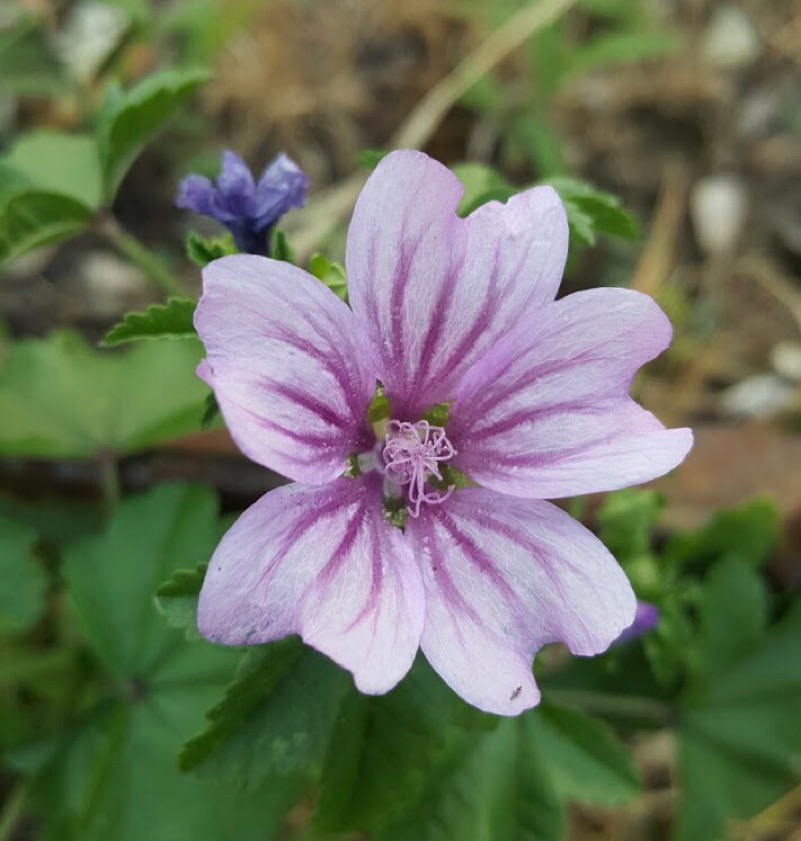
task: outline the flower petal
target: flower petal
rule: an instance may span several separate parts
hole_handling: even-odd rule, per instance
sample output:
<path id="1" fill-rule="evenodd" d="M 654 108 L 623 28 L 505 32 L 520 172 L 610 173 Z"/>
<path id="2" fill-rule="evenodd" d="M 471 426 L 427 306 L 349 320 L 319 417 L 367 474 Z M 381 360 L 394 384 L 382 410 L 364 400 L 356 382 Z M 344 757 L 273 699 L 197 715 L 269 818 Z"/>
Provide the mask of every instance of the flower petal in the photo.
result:
<path id="1" fill-rule="evenodd" d="M 318 484 L 342 475 L 349 453 L 370 446 L 374 437 L 366 421 L 366 409 L 374 393 L 375 379 L 358 335 L 353 314 L 341 300 L 316 279 L 290 264 L 252 255 L 233 255 L 213 262 L 203 271 L 204 289 L 195 314 L 195 325 L 207 351 L 206 364 L 197 371 L 213 388 L 231 434 L 243 452 L 253 460 L 294 479 Z"/>
<path id="2" fill-rule="evenodd" d="M 184 177 L 180 184 L 176 202 L 177 207 L 191 210 L 197 213 L 216 217 L 217 207 L 215 200 L 216 189 L 208 178 L 195 174 Z M 225 219 L 219 221 L 228 221 L 228 214 Z"/>
<path id="3" fill-rule="evenodd" d="M 628 396 L 633 376 L 641 365 L 658 355 L 670 343 L 671 325 L 650 297 L 624 289 L 597 289 L 573 294 L 544 308 L 536 324 L 519 327 L 500 341 L 466 374 L 450 414 L 448 435 L 458 453 L 453 463 L 481 485 L 509 494 L 534 498 L 553 498 L 619 488 L 653 479 L 679 465 L 693 444 L 690 429 L 667 429 L 651 414 L 640 407 Z"/>
<path id="4" fill-rule="evenodd" d="M 536 308 L 555 297 L 567 253 L 568 233 L 564 209 L 556 193 L 548 187 L 536 187 L 510 199 L 505 205 L 490 201 L 462 221 L 455 213 L 463 188 L 452 172 L 420 152 L 402 151 L 386 156 L 370 177 L 357 202 L 348 236 L 346 259 L 349 297 L 354 313 L 368 332 L 378 373 L 396 418 L 412 420 L 432 404 L 454 399 L 463 373 L 520 319 L 528 319 Z"/>
<path id="5" fill-rule="evenodd" d="M 636 601 L 628 581 L 607 548 L 585 528 L 551 503 L 511 498 L 483 489 L 463 489 L 442 506 L 428 508 L 420 518 L 407 520 L 406 530 L 422 570 L 426 593 L 426 620 L 420 645 L 430 663 L 456 692 L 473 705 L 495 714 L 514 715 L 538 703 L 540 695 L 530 668 L 536 651 L 549 642 L 563 641 L 575 655 L 591 655 L 603 652 L 634 619 Z"/>
<path id="6" fill-rule="evenodd" d="M 419 570 L 401 532 L 388 524 L 382 517 L 380 479 L 375 473 L 356 480 L 343 478 L 322 487 L 291 485 L 271 491 L 248 509 L 225 535 L 210 562 L 198 605 L 199 631 L 211 641 L 232 644 L 265 643 L 294 633 L 353 673 L 357 687 L 364 693 L 377 694 L 390 690 L 410 668 L 418 647 L 424 617 L 424 595 Z"/>
<path id="7" fill-rule="evenodd" d="M 259 180 L 256 190 L 256 205 L 254 213 L 254 225 L 258 230 L 273 224 L 278 218 L 286 213 L 293 207 L 302 207 L 305 203 L 309 182 L 307 175 L 288 155 L 281 153 L 266 167 Z"/>

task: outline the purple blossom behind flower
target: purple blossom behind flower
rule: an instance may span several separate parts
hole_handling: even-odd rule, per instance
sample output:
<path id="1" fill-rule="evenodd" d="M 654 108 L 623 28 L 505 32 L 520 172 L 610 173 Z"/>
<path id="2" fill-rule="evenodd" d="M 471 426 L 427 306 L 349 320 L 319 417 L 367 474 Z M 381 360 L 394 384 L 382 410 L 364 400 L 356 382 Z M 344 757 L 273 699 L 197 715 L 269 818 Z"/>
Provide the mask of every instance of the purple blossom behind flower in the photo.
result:
<path id="1" fill-rule="evenodd" d="M 462 220 L 455 213 L 463 188 L 449 170 L 418 152 L 404 151 L 388 155 L 371 175 L 356 205 L 347 240 L 346 266 L 351 309 L 321 283 L 293 265 L 253 256 L 226 257 L 207 266 L 195 323 L 207 353 L 198 374 L 212 386 L 232 435 L 246 455 L 296 482 L 270 492 L 245 512 L 222 540 L 209 565 L 199 602 L 198 627 L 208 639 L 229 644 L 262 643 L 295 633 L 352 672 L 359 690 L 375 694 L 389 691 L 410 668 L 418 647 L 451 687 L 473 705 L 498 714 L 515 715 L 540 701 L 531 666 L 539 647 L 560 640 L 579 656 L 603 652 L 635 618 L 636 600 L 623 571 L 600 541 L 568 514 L 542 499 L 615 489 L 655 478 L 681 463 L 692 443 L 689 429 L 668 430 L 628 396 L 637 368 L 662 352 L 672 338 L 669 322 L 651 298 L 628 289 L 594 289 L 554 301 L 567 253 L 568 233 L 564 208 L 553 189 L 537 186 L 501 204 L 492 201 Z M 378 379 L 392 409 L 384 430 L 376 431 L 366 419 Z M 384 516 L 385 499 L 409 508 L 404 530 L 394 527 Z M 439 402 L 451 404 L 444 428 L 429 423 L 424 413 Z M 448 469 L 466 474 L 473 486 L 454 488 Z M 342 476 L 355 455 L 362 471 L 357 478 Z"/>
<path id="2" fill-rule="evenodd" d="M 187 176 L 181 183 L 176 201 L 177 206 L 214 218 L 229 229 L 239 250 L 247 253 L 266 254 L 269 241 L 269 231 L 279 218 L 292 208 L 304 206 L 309 181 L 304 172 L 285 154 L 279 154 L 266 168 L 257 183 L 243 160 L 232 151 L 224 151 L 221 156 L 221 170 L 215 185 L 207 178 L 197 175 Z"/>
<path id="3" fill-rule="evenodd" d="M 616 642 L 625 642 L 638 638 L 654 628 L 658 624 L 660 617 L 660 612 L 658 608 L 651 603 L 638 600 L 636 606 L 635 615 L 633 623 L 621 633 Z"/>

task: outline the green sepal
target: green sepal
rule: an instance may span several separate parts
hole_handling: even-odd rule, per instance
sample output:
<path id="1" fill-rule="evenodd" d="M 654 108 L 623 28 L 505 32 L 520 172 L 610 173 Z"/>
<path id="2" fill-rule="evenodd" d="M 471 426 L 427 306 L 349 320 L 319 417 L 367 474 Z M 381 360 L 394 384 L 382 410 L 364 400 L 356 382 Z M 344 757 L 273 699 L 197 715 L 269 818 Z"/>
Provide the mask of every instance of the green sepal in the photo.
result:
<path id="1" fill-rule="evenodd" d="M 201 268 L 205 268 L 212 261 L 237 252 L 232 236 L 228 233 L 213 237 L 203 237 L 195 231 L 188 231 L 185 247 L 188 258 Z"/>
<path id="2" fill-rule="evenodd" d="M 286 234 L 275 226 L 270 232 L 269 256 L 276 260 L 287 262 L 293 264 L 295 263 L 295 255 L 288 241 Z"/>
<path id="3" fill-rule="evenodd" d="M 340 298 L 343 300 L 347 300 L 347 286 L 344 268 L 339 264 L 330 260 L 321 253 L 314 253 L 310 259 L 309 264 L 309 271 L 312 275 L 320 280 Z"/>

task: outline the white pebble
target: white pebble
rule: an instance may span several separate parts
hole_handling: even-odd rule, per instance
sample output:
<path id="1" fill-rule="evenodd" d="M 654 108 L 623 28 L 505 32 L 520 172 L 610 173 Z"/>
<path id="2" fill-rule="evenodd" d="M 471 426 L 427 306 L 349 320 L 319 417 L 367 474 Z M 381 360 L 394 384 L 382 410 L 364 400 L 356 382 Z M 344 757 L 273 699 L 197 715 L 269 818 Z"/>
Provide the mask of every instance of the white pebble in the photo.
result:
<path id="1" fill-rule="evenodd" d="M 735 70 L 749 66 L 761 55 L 762 45 L 758 34 L 750 20 L 741 9 L 727 5 L 718 8 L 713 15 L 703 36 L 702 45 L 702 54 L 707 62 L 722 69 Z"/>
<path id="2" fill-rule="evenodd" d="M 765 418 L 772 416 L 789 405 L 792 398 L 793 388 L 782 379 L 773 374 L 761 374 L 752 376 L 725 390 L 721 398 L 721 404 L 727 414 L 738 417 Z"/>
<path id="3" fill-rule="evenodd" d="M 792 382 L 801 383 L 801 342 L 785 341 L 775 345 L 771 352 L 771 363 L 776 373 L 788 380 Z"/>
<path id="4" fill-rule="evenodd" d="M 743 230 L 748 212 L 748 199 L 746 187 L 739 177 L 728 174 L 718 174 L 703 178 L 696 183 L 690 197 L 690 211 L 696 239 L 703 252 L 709 256 L 720 254 L 733 250 Z"/>

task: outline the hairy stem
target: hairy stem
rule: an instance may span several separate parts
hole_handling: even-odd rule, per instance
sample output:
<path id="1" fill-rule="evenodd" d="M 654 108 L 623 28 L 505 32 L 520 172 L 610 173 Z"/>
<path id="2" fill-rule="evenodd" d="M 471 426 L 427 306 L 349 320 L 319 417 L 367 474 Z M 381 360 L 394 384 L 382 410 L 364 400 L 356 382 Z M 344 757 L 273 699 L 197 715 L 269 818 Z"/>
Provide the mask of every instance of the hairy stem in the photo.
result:
<path id="1" fill-rule="evenodd" d="M 673 709 L 668 705 L 650 698 L 613 694 L 589 690 L 551 689 L 544 692 L 545 697 L 564 705 L 578 707 L 602 717 L 614 719 L 647 720 L 659 725 L 666 726 L 674 723 L 675 715 Z"/>
<path id="2" fill-rule="evenodd" d="M 0 841 L 9 841 L 16 827 L 25 805 L 28 793 L 27 785 L 21 781 L 10 791 L 6 800 L 0 813 Z"/>
<path id="3" fill-rule="evenodd" d="M 112 244 L 138 268 L 161 290 L 168 296 L 184 296 L 186 292 L 181 284 L 169 268 L 134 236 L 124 229 L 114 217 L 109 214 L 98 218 L 97 228 Z"/>

